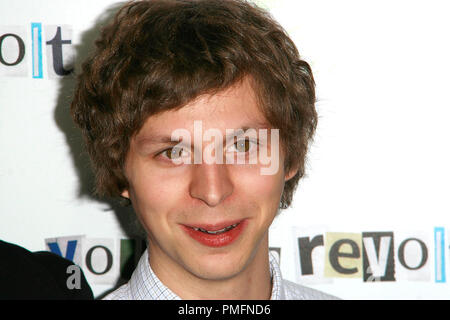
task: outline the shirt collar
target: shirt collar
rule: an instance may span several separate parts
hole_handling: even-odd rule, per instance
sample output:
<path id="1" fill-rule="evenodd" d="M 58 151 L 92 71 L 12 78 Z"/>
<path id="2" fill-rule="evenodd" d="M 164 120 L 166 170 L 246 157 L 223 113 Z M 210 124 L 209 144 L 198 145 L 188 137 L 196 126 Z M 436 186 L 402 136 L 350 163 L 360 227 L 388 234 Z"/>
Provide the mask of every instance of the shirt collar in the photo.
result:
<path id="1" fill-rule="evenodd" d="M 148 260 L 148 250 L 145 250 L 139 262 L 137 267 L 130 280 L 130 288 L 132 299 L 155 300 L 181 300 L 180 298 L 162 283 L 152 270 Z"/>
<path id="2" fill-rule="evenodd" d="M 272 280 L 272 289 L 271 300 L 285 300 L 285 295 L 281 273 L 281 272 L 278 261 L 275 257 L 274 255 L 269 252 L 269 263 Z"/>
<path id="3" fill-rule="evenodd" d="M 174 293 L 162 283 L 152 270 L 148 260 L 148 252 L 146 249 L 139 261 L 138 265 L 130 280 L 130 291 L 132 299 L 163 300 L 181 300 L 181 298 Z M 284 291 L 280 268 L 277 260 L 273 255 L 269 253 L 269 264 L 272 281 L 272 289 L 271 300 L 284 300 L 285 296 Z"/>

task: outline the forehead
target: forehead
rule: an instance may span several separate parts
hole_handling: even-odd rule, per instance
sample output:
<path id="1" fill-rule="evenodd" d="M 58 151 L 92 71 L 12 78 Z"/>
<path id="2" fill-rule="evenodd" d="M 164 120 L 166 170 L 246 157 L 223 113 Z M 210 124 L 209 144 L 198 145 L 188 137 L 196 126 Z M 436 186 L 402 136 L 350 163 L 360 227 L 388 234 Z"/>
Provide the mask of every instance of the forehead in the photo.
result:
<path id="1" fill-rule="evenodd" d="M 201 121 L 203 130 L 212 128 L 217 129 L 225 133 L 227 129 L 256 128 L 254 129 L 271 127 L 259 108 L 257 96 L 249 80 L 245 79 L 231 87 L 217 93 L 210 95 L 206 94 L 198 97 L 184 106 L 176 110 L 171 110 L 149 117 L 145 122 L 143 126 L 136 136 L 137 141 L 145 140 L 150 141 L 163 139 L 165 137 L 170 139 L 171 132 L 177 129 L 186 129 L 192 132 L 194 131 L 194 121 Z"/>

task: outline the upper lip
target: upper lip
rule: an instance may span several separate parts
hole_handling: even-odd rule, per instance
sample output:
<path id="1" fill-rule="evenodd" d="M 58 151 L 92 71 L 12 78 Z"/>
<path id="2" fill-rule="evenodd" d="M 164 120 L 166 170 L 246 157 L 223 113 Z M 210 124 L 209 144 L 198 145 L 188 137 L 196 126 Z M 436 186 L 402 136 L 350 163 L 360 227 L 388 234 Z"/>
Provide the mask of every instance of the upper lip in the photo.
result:
<path id="1" fill-rule="evenodd" d="M 232 220 L 224 221 L 216 223 L 201 223 L 183 224 L 184 226 L 192 228 L 199 228 L 208 231 L 217 231 L 225 228 L 232 225 L 240 223 L 245 219 L 240 219 L 238 220 Z"/>

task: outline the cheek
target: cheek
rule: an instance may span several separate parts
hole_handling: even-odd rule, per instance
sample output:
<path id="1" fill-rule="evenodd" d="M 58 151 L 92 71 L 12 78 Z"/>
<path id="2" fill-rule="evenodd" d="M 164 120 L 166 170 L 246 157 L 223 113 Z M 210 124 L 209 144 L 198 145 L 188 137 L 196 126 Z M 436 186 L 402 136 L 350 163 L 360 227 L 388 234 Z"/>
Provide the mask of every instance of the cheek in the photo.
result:
<path id="1" fill-rule="evenodd" d="M 156 215 L 163 215 L 170 211 L 172 207 L 176 205 L 177 201 L 181 198 L 184 189 L 185 181 L 183 181 L 183 175 L 172 172 L 167 172 L 164 170 L 140 170 L 139 174 L 132 177 L 130 184 L 130 195 L 133 205 L 138 213 L 143 215 L 147 215 L 151 214 Z"/>
<path id="2" fill-rule="evenodd" d="M 278 173 L 274 175 L 261 175 L 259 169 L 249 170 L 245 168 L 239 168 L 237 167 L 234 173 L 237 178 L 233 181 L 237 181 L 236 186 L 239 191 L 244 194 L 246 198 L 265 205 L 266 206 L 272 206 L 273 204 L 277 207 L 281 198 L 281 195 L 283 191 L 284 183 L 284 179 L 282 170 Z"/>

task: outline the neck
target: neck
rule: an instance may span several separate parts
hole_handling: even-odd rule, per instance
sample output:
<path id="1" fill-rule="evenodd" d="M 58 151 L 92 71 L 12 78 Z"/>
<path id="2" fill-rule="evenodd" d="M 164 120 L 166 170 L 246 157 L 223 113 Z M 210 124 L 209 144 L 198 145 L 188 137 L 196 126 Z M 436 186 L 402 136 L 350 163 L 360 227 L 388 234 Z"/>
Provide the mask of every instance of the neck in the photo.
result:
<path id="1" fill-rule="evenodd" d="M 270 299 L 272 287 L 269 264 L 268 249 L 268 238 L 267 233 L 253 256 L 244 268 L 237 274 L 225 279 L 206 279 L 198 277 L 173 260 L 169 257 L 160 255 L 160 249 L 149 246 L 149 260 L 152 270 L 162 283 L 182 299 L 197 300 L 228 300 L 232 299 L 245 300 L 261 300 Z"/>

